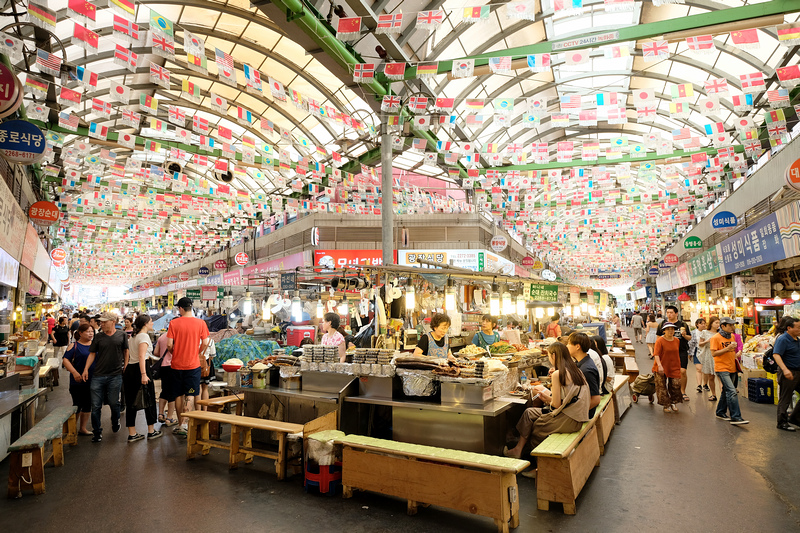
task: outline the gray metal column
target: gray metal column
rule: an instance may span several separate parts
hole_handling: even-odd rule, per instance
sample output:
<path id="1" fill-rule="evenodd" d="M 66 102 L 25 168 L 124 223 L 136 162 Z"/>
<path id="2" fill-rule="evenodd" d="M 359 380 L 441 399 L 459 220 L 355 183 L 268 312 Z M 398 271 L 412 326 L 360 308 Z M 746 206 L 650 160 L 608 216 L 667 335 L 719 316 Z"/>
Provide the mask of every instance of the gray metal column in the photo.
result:
<path id="1" fill-rule="evenodd" d="M 388 125 L 384 122 L 381 126 L 381 189 L 382 235 L 382 261 L 384 265 L 393 263 L 394 233 L 394 226 L 392 177 L 392 152 L 391 139 L 388 130 Z"/>

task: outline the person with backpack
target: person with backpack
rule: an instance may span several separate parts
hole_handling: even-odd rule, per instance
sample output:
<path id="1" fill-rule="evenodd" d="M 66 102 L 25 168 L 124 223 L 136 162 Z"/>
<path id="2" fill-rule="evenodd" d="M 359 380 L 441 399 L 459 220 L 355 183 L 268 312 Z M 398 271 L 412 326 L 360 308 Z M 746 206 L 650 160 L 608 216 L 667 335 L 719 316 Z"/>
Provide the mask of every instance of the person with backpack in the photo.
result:
<path id="1" fill-rule="evenodd" d="M 795 391 L 800 392 L 800 338 L 800 320 L 792 317 L 784 317 L 781 321 L 779 329 L 785 329 L 784 333 L 778 336 L 773 347 L 771 356 L 777 368 L 778 380 L 780 391 L 777 413 L 777 429 L 793 432 L 797 430 L 791 425 L 800 426 L 800 403 L 795 407 L 789 415 L 788 411 Z M 768 371 L 776 369 L 767 369 L 768 363 L 763 367 Z"/>
<path id="2" fill-rule="evenodd" d="M 545 338 L 554 338 L 559 339 L 562 335 L 562 331 L 560 325 L 559 326 L 560 315 L 557 313 L 551 317 L 551 321 L 547 326 L 545 334 Z"/>

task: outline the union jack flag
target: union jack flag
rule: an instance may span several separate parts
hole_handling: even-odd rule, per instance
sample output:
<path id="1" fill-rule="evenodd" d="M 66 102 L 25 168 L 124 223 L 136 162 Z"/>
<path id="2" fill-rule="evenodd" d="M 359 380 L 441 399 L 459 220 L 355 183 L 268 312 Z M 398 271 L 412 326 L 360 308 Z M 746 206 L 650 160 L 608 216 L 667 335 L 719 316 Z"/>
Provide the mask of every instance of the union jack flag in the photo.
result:
<path id="1" fill-rule="evenodd" d="M 779 123 L 772 123 L 768 125 L 768 136 L 771 138 L 777 138 L 787 133 L 787 129 L 785 124 Z"/>
<path id="2" fill-rule="evenodd" d="M 383 97 L 381 108 L 382 111 L 397 111 L 401 104 L 401 100 L 399 96 L 391 95 L 387 95 Z"/>
<path id="3" fill-rule="evenodd" d="M 704 87 L 707 93 L 714 94 L 721 94 L 728 93 L 728 86 L 727 79 L 723 78 L 714 78 L 704 82 Z"/>
<path id="4" fill-rule="evenodd" d="M 177 106 L 170 105 L 168 109 L 169 117 L 169 121 L 176 124 L 181 125 L 185 124 L 186 115 L 184 110 Z"/>
<path id="5" fill-rule="evenodd" d="M 669 49 L 667 41 L 653 41 L 653 42 L 642 43 L 643 57 L 644 59 L 657 58 L 667 56 L 669 55 Z"/>
<path id="6" fill-rule="evenodd" d="M 444 17 L 444 11 L 440 9 L 436 10 L 418 12 L 417 17 L 417 26 L 424 28 L 427 27 L 434 27 L 443 23 Z"/>
<path id="7" fill-rule="evenodd" d="M 156 64 L 151 62 L 150 67 L 150 80 L 154 83 L 167 89 L 169 89 L 170 85 L 170 71 Z"/>
<path id="8" fill-rule="evenodd" d="M 169 55 L 174 55 L 175 53 L 174 41 L 170 38 L 154 34 L 152 37 L 153 41 L 152 46 L 154 52 L 161 51 Z"/>
<path id="9" fill-rule="evenodd" d="M 750 154 L 761 151 L 761 141 L 756 139 L 757 140 L 750 140 L 743 142 L 746 154 Z"/>
<path id="10" fill-rule="evenodd" d="M 135 128 L 138 128 L 141 119 L 141 115 L 133 110 L 122 109 L 122 122 L 125 124 Z"/>
<path id="11" fill-rule="evenodd" d="M 379 34 L 398 33 L 402 25 L 403 13 L 397 13 L 395 14 L 387 14 L 379 15 L 377 27 L 375 34 Z"/>

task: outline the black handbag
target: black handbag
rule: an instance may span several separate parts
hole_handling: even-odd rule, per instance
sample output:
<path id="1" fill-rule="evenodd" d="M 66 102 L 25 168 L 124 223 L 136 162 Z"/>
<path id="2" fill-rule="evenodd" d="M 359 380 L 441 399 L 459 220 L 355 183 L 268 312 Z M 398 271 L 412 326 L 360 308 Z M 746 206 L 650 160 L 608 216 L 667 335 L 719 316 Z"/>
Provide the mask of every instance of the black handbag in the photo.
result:
<path id="1" fill-rule="evenodd" d="M 160 371 L 163 362 L 163 358 L 160 358 L 154 363 L 150 367 L 151 380 L 161 379 Z"/>
<path id="2" fill-rule="evenodd" d="M 142 410 L 150 408 L 154 405 L 152 396 L 149 394 L 147 385 L 142 384 L 137 394 L 134 404 L 134 408 L 138 410 Z"/>

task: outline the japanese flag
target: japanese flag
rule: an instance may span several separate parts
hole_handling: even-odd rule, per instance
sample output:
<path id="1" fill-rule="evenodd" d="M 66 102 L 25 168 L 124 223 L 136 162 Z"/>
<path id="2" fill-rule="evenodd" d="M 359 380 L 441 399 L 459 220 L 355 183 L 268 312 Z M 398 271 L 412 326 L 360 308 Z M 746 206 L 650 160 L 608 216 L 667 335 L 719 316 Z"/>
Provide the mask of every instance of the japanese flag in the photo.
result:
<path id="1" fill-rule="evenodd" d="M 122 146 L 129 149 L 135 149 L 135 135 L 128 133 L 124 133 L 120 132 L 118 136 L 117 142 Z"/>
<path id="2" fill-rule="evenodd" d="M 277 99 L 282 101 L 286 101 L 286 96 L 285 89 L 284 85 L 270 76 L 268 79 L 272 95 Z"/>

